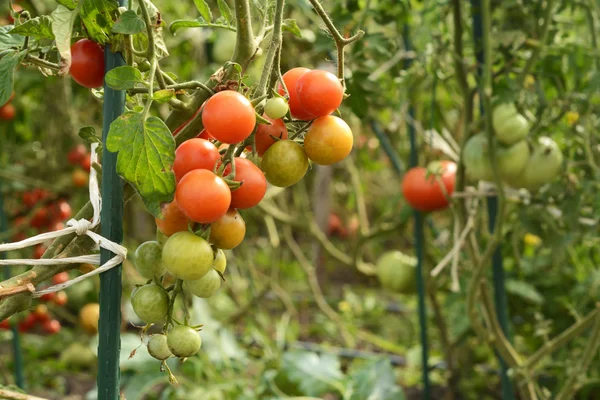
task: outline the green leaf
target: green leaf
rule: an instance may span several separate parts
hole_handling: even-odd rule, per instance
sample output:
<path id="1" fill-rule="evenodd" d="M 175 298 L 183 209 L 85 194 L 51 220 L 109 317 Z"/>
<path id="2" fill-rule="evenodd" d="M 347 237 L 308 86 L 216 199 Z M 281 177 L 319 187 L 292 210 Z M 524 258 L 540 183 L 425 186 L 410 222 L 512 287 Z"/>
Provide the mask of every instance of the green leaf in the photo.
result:
<path id="1" fill-rule="evenodd" d="M 75 10 L 76 6 L 76 2 L 73 0 L 56 0 L 56 2 L 70 10 Z"/>
<path id="2" fill-rule="evenodd" d="M 79 129 L 78 135 L 85 141 L 90 144 L 97 143 L 102 143 L 101 138 L 97 135 L 94 127 L 90 126 L 85 126 Z"/>
<path id="3" fill-rule="evenodd" d="M 152 116 L 144 120 L 144 114 L 128 111 L 122 115 L 111 124 L 106 143 L 107 149 L 112 152 L 118 152 L 117 163 L 117 173 L 134 186 L 141 196 L 148 210 L 156 217 L 161 217 L 160 204 L 171 201 L 175 190 L 175 177 L 172 171 L 175 149 L 175 141 L 169 129 L 160 118 Z"/>
<path id="4" fill-rule="evenodd" d="M 298 38 L 302 38 L 302 35 L 300 30 L 296 22 L 296 20 L 292 19 L 285 19 L 282 23 L 282 30 L 285 31 L 289 32 L 298 37 Z"/>
<path id="5" fill-rule="evenodd" d="M 193 28 L 204 27 L 206 26 L 206 22 L 201 18 L 200 18 L 196 20 L 177 20 L 172 22 L 169 28 L 171 33 L 174 34 L 180 29 Z"/>
<path id="6" fill-rule="evenodd" d="M 141 72 L 137 69 L 133 67 L 129 66 L 123 66 L 112 69 L 108 72 L 105 77 L 105 81 L 110 88 L 117 90 L 126 90 L 134 88 L 137 83 L 144 83 Z"/>
<path id="7" fill-rule="evenodd" d="M 380 359 L 364 363 L 360 368 L 353 371 L 349 377 L 351 380 L 350 384 L 353 389 L 352 394 L 349 400 L 362 400 L 366 399 L 373 400 L 405 400 L 406 397 L 401 387 L 396 384 L 396 379 L 392 365 L 387 359 Z"/>
<path id="8" fill-rule="evenodd" d="M 54 40 L 55 37 L 52 31 L 52 19 L 48 16 L 45 15 L 40 17 L 35 17 L 16 27 L 9 32 L 11 34 L 18 34 L 24 36 L 28 36 L 33 37 L 39 39 L 47 39 Z"/>
<path id="9" fill-rule="evenodd" d="M 540 304 L 544 303 L 544 297 L 539 293 L 535 287 L 530 284 L 526 282 L 512 279 L 508 279 L 505 284 L 506 291 L 511 294 L 522 298 L 535 304 Z"/>
<path id="10" fill-rule="evenodd" d="M 0 51 L 15 48 L 19 48 L 23 46 L 24 40 L 25 38 L 19 35 L 8 33 L 13 29 L 13 25 L 8 25 L 4 26 L 0 26 Z"/>
<path id="11" fill-rule="evenodd" d="M 231 10 L 225 0 L 217 0 L 219 11 L 221 15 L 227 22 L 231 22 L 232 20 L 232 15 Z"/>
<path id="12" fill-rule="evenodd" d="M 344 378 L 339 361 L 335 356 L 328 354 L 319 355 L 311 352 L 293 351 L 284 354 L 281 367 L 283 371 L 292 382 L 297 384 L 304 394 L 310 396 L 318 396 L 323 394 L 340 386 Z"/>
<path id="13" fill-rule="evenodd" d="M 209 6 L 206 2 L 205 0 L 194 0 L 195 5 L 203 19 L 208 22 L 212 21 L 212 14 Z"/>
<path id="14" fill-rule="evenodd" d="M 113 14 L 118 10 L 118 4 L 116 1 L 96 0 L 83 0 L 79 9 L 79 15 L 83 23 L 90 38 L 94 41 L 101 44 L 106 44 L 108 40 L 108 33 L 111 32 L 114 23 L 113 20 Z"/>
<path id="15" fill-rule="evenodd" d="M 112 28 L 112 32 L 117 33 L 132 35 L 139 33 L 146 29 L 146 25 L 144 20 L 132 10 L 128 10 L 122 14 Z"/>
<path id="16" fill-rule="evenodd" d="M 8 102 L 13 92 L 15 70 L 18 65 L 26 55 L 26 51 L 20 52 L 15 51 L 7 54 L 0 59 L 0 104 L 3 105 Z"/>
<path id="17" fill-rule="evenodd" d="M 175 91 L 172 89 L 163 89 L 165 90 L 160 90 L 155 92 L 152 97 L 152 100 L 156 101 L 158 103 L 165 103 L 175 97 Z"/>
<path id="18" fill-rule="evenodd" d="M 52 25 L 52 31 L 55 37 L 55 42 L 59 53 L 61 57 L 61 72 L 67 73 L 71 63 L 71 55 L 70 51 L 72 31 L 74 22 L 78 14 L 61 5 L 60 5 L 51 13 Z"/>

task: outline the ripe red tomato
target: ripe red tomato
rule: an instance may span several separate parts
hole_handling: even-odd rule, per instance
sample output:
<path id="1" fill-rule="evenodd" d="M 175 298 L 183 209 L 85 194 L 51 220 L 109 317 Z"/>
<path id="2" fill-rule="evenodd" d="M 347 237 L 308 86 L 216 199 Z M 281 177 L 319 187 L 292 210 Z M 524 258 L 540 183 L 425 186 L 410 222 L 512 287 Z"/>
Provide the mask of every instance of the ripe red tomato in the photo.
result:
<path id="1" fill-rule="evenodd" d="M 57 219 L 64 220 L 69 219 L 72 215 L 72 210 L 70 205 L 67 201 L 63 200 L 59 200 L 55 205 L 56 209 L 56 213 L 55 215 Z"/>
<path id="2" fill-rule="evenodd" d="M 296 89 L 299 105 L 309 114 L 315 117 L 328 115 L 335 111 L 340 105 L 343 99 L 344 91 L 343 87 L 339 79 L 333 74 L 327 71 L 319 70 L 313 70 L 305 73 L 297 80 Z"/>
<path id="3" fill-rule="evenodd" d="M 177 185 L 175 197 L 178 204 L 181 210 L 187 217 L 196 222 L 201 223 L 210 223 L 215 221 L 224 215 L 230 207 L 231 201 L 231 192 L 224 180 L 210 171 L 201 169 L 191 171 L 185 175 Z"/>
<path id="4" fill-rule="evenodd" d="M 175 158 L 173 168 L 177 182 L 179 182 L 184 175 L 189 172 L 196 169 L 204 169 L 212 171 L 220 157 L 218 150 L 214 144 L 204 139 L 195 138 L 183 142 L 177 149 L 175 153 Z"/>
<path id="5" fill-rule="evenodd" d="M 410 169 L 404 176 L 402 183 L 402 192 L 407 202 L 414 208 L 420 211 L 425 212 L 443 209 L 448 206 L 449 201 L 444 192 L 450 197 L 454 190 L 457 168 L 455 163 L 450 161 L 441 161 L 430 165 L 429 169 L 421 167 L 415 167 Z M 439 179 L 434 175 L 436 172 L 440 174 Z M 439 180 L 444 185 L 443 190 Z"/>
<path id="6" fill-rule="evenodd" d="M 53 300 L 55 304 L 59 306 L 63 306 L 67 304 L 68 298 L 68 296 L 66 292 L 61 290 L 62 291 L 57 292 L 55 297 Z"/>
<path id="7" fill-rule="evenodd" d="M 74 148 L 70 150 L 67 156 L 68 162 L 72 165 L 77 165 L 81 163 L 84 158 L 88 153 L 86 146 L 83 144 L 79 144 L 74 147 Z"/>
<path id="8" fill-rule="evenodd" d="M 69 73 L 70 72 L 74 80 L 82 86 L 88 88 L 98 88 L 103 86 L 104 78 L 104 49 L 99 44 L 87 39 L 81 39 L 71 46 L 71 53 L 72 59 Z"/>
<path id="9" fill-rule="evenodd" d="M 309 120 L 314 117 L 301 106 L 297 93 L 297 82 L 302 75 L 310 71 L 310 69 L 302 67 L 296 67 L 286 72 L 283 76 L 283 80 L 288 90 L 290 98 L 288 103 L 289 105 L 291 114 L 294 118 L 302 120 Z M 278 92 L 281 96 L 286 94 L 280 83 L 278 86 Z"/>
<path id="10" fill-rule="evenodd" d="M 238 143 L 246 139 L 253 131 L 256 124 L 256 117 L 254 108 L 248 99 L 241 94 L 231 90 L 226 90 L 217 93 L 206 101 L 202 114 L 202 120 L 205 130 L 216 139 L 224 143 L 233 144 Z"/>
<path id="11" fill-rule="evenodd" d="M 91 154 L 87 153 L 89 154 L 86 154 L 82 160 L 81 159 L 80 165 L 83 169 L 89 172 L 91 168 Z"/>
<path id="12" fill-rule="evenodd" d="M 49 213 L 49 212 L 47 207 L 43 207 L 36 211 L 30 222 L 31 226 L 39 229 L 40 228 L 44 226 L 48 223 Z"/>
<path id="13" fill-rule="evenodd" d="M 68 281 L 69 280 L 69 276 L 68 272 L 64 271 L 57 274 L 52 277 L 52 282 L 56 285 L 64 283 Z"/>
<path id="14" fill-rule="evenodd" d="M 6 330 L 10 329 L 10 324 L 8 320 L 5 320 L 0 322 L 0 330 Z"/>
<path id="15" fill-rule="evenodd" d="M 45 302 L 52 301 L 53 301 L 56 296 L 56 293 L 54 292 L 50 293 L 46 293 L 44 294 L 39 298 L 43 301 L 47 301 Z"/>
<path id="16" fill-rule="evenodd" d="M 8 103 L 0 107 L 0 120 L 7 121 L 12 121 L 14 118 L 16 114 L 16 109 L 14 105 L 10 103 Z"/>
<path id="17" fill-rule="evenodd" d="M 36 320 L 42 322 L 46 321 L 50 319 L 48 308 L 45 304 L 40 304 L 35 307 L 33 314 L 35 315 Z"/>
<path id="18" fill-rule="evenodd" d="M 88 179 L 89 177 L 88 173 L 81 169 L 75 169 L 77 170 L 73 171 L 72 177 L 72 181 L 75 187 L 85 187 L 88 183 Z"/>
<path id="19" fill-rule="evenodd" d="M 177 232 L 188 230 L 189 220 L 182 212 L 175 199 L 172 202 L 168 204 L 162 209 L 163 215 L 163 219 L 155 219 L 158 228 L 164 235 L 169 236 Z"/>
<path id="20" fill-rule="evenodd" d="M 340 118 L 332 115 L 327 115 L 318 118 L 312 123 L 306 134 L 304 141 L 304 148 L 307 155 L 312 161 L 320 165 L 330 165 L 340 161 L 347 157 L 351 152 L 353 144 L 353 137 L 352 132 L 347 123 Z"/>
<path id="21" fill-rule="evenodd" d="M 61 230 L 65 228 L 65 224 L 64 223 L 60 221 L 57 221 L 50 225 L 50 231 L 57 231 Z"/>
<path id="22" fill-rule="evenodd" d="M 50 192 L 47 190 L 39 188 L 36 188 L 32 190 L 38 202 L 46 199 L 50 196 Z"/>
<path id="23" fill-rule="evenodd" d="M 33 191 L 27 191 L 23 193 L 22 198 L 24 205 L 28 207 L 32 207 L 36 204 L 38 199 L 37 198 L 35 191 L 31 190 Z"/>
<path id="24" fill-rule="evenodd" d="M 50 320 L 43 323 L 42 328 L 46 333 L 51 334 L 55 334 L 61 331 L 61 325 L 59 321 L 57 320 Z"/>
<path id="25" fill-rule="evenodd" d="M 35 246 L 33 256 L 36 259 L 40 259 L 43 255 L 46 249 L 45 248 L 45 247 L 40 244 L 39 244 Z"/>
<path id="26" fill-rule="evenodd" d="M 340 217 L 335 213 L 330 213 L 328 220 L 328 232 L 327 232 L 329 236 L 338 235 L 342 236 L 341 235 L 341 234 L 344 229 L 343 223 Z"/>
<path id="27" fill-rule="evenodd" d="M 18 325 L 18 330 L 23 333 L 27 332 L 33 328 L 37 322 L 37 319 L 34 313 L 31 313 L 26 316 L 24 320 L 21 321 Z"/>
<path id="28" fill-rule="evenodd" d="M 255 147 L 259 156 L 262 156 L 271 145 L 275 143 L 274 137 L 284 140 L 288 138 L 288 131 L 283 119 L 273 119 L 264 114 L 263 113 L 263 118 L 267 119 L 272 125 L 259 124 L 255 134 Z"/>
<path id="29" fill-rule="evenodd" d="M 249 160 L 237 156 L 234 160 L 236 168 L 234 180 L 238 182 L 242 182 L 241 186 L 231 192 L 231 208 L 247 209 L 256 206 L 262 199 L 266 193 L 267 185 L 266 179 L 263 173 L 259 168 Z M 224 176 L 227 176 L 231 171 L 231 165 L 225 167 Z"/>

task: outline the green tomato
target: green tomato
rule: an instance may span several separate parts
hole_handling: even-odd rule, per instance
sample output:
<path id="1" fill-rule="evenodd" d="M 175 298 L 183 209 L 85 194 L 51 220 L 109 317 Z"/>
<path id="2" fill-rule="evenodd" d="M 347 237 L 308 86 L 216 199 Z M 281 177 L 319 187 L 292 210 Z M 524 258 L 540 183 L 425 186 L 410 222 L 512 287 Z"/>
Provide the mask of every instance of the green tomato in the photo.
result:
<path id="1" fill-rule="evenodd" d="M 376 266 L 377 276 L 381 284 L 385 289 L 396 292 L 406 294 L 411 294 L 415 292 L 416 288 L 416 270 L 417 262 L 416 258 L 406 255 L 399 251 L 391 251 L 383 254 L 378 260 Z"/>
<path id="2" fill-rule="evenodd" d="M 136 315 L 143 321 L 147 323 L 153 323 L 162 321 L 166 318 L 169 304 L 169 299 L 167 294 L 163 288 L 153 283 L 141 287 L 133 291 L 131 299 L 131 304 Z"/>
<path id="3" fill-rule="evenodd" d="M 286 115 L 289 110 L 289 106 L 286 100 L 280 97 L 273 97 L 266 102 L 264 109 L 265 114 L 272 119 L 278 119 L 282 118 Z"/>
<path id="4" fill-rule="evenodd" d="M 196 280 L 201 278 L 212 268 L 214 259 L 212 248 L 208 242 L 202 238 L 186 231 L 182 231 L 174 234 L 168 239 L 163 248 L 162 259 L 165 266 L 168 271 L 177 277 L 183 280 Z"/>
<path id="5" fill-rule="evenodd" d="M 158 241 L 149 241 L 141 244 L 135 251 L 135 266 L 141 276 L 148 279 L 152 279 L 155 277 L 160 277 L 164 275 L 166 271 L 166 269 L 162 260 L 162 248 Z"/>
<path id="6" fill-rule="evenodd" d="M 227 260 L 224 252 L 222 249 L 218 249 L 214 259 L 213 269 L 214 268 L 222 274 L 224 274 L 226 269 Z"/>
<path id="7" fill-rule="evenodd" d="M 189 357 L 195 354 L 200 350 L 202 341 L 198 332 L 189 326 L 181 325 L 177 325 L 170 330 L 167 335 L 167 345 L 172 354 L 181 358 Z"/>
<path id="8" fill-rule="evenodd" d="M 505 145 L 511 145 L 524 139 L 529 132 L 530 126 L 528 120 L 523 115 L 519 114 L 514 104 L 512 103 L 504 103 L 495 107 L 493 111 L 492 118 L 493 127 L 497 138 L 499 142 Z"/>
<path id="9" fill-rule="evenodd" d="M 90 347 L 78 342 L 73 342 L 65 349 L 61 353 L 60 357 L 60 361 L 71 368 L 73 367 L 80 368 L 86 368 L 94 366 L 97 362 L 97 358 L 96 356 Z"/>
<path id="10" fill-rule="evenodd" d="M 208 298 L 213 296 L 217 292 L 221 285 L 222 279 L 217 270 L 213 268 L 204 276 L 201 279 L 193 281 L 185 281 L 184 286 L 189 292 L 198 297 L 203 298 Z"/>
<path id="11" fill-rule="evenodd" d="M 544 136 L 539 138 L 534 146 L 532 154 L 525 167 L 522 174 L 516 176 L 511 180 L 507 182 L 511 186 L 517 188 L 524 188 L 530 191 L 536 191 L 546 184 L 549 183 L 559 175 L 562 169 L 563 159 L 563 155 L 556 142 L 550 138 Z"/>
<path id="12" fill-rule="evenodd" d="M 151 335 L 147 345 L 148 353 L 153 357 L 159 360 L 165 360 L 172 356 L 167 344 L 167 336 L 163 334 L 155 334 Z"/>
<path id="13" fill-rule="evenodd" d="M 478 180 L 493 181 L 494 178 L 488 140 L 484 133 L 480 133 L 470 138 L 465 145 L 463 159 L 467 177 L 473 180 Z M 496 142 L 496 151 L 498 166 L 498 170 L 501 179 L 508 180 L 522 173 L 527 163 L 530 156 L 530 151 L 529 146 L 526 141 L 522 140 L 510 146 L 504 146 Z"/>
<path id="14" fill-rule="evenodd" d="M 236 40 L 236 33 L 228 30 L 219 30 L 217 33 L 217 37 L 214 43 L 212 51 L 212 55 L 214 60 L 219 64 L 223 64 L 231 59 L 233 55 L 235 50 Z"/>
<path id="15" fill-rule="evenodd" d="M 261 168 L 268 182 L 274 186 L 283 187 L 288 187 L 293 185 L 302 179 L 306 173 L 309 165 L 308 158 L 302 146 L 295 142 L 288 140 L 281 140 L 276 142 L 266 150 L 263 156 L 261 164 Z"/>

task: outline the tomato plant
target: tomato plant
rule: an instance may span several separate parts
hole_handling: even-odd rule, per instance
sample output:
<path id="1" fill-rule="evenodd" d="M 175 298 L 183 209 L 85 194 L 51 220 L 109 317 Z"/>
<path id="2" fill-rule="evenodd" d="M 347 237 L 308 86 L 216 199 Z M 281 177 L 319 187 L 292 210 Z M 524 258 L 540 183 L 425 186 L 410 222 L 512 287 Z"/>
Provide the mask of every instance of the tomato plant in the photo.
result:
<path id="1" fill-rule="evenodd" d="M 98 324 L 100 313 L 100 307 L 98 303 L 90 303 L 83 306 L 79 312 L 79 322 L 82 328 L 87 332 L 91 334 L 94 334 L 98 332 Z"/>
<path id="2" fill-rule="evenodd" d="M 404 294 L 416 293 L 416 270 L 417 260 L 413 257 L 406 255 L 399 251 L 391 251 L 383 254 L 378 258 L 376 266 L 377 276 L 382 286 L 388 290 Z"/>
<path id="3" fill-rule="evenodd" d="M 104 81 L 104 49 L 99 45 L 88 39 L 82 39 L 71 45 L 71 63 L 69 71 L 74 80 L 82 86 L 88 88 L 98 88 L 102 86 Z"/>
<path id="4" fill-rule="evenodd" d="M 16 113 L 16 109 L 14 105 L 10 103 L 9 103 L 0 107 L 0 120 L 5 121 L 12 121 L 15 117 Z"/>
<path id="5" fill-rule="evenodd" d="M 267 118 L 272 122 L 272 120 L 277 120 L 283 118 L 287 114 L 289 110 L 289 106 L 287 102 L 284 98 L 278 97 L 273 97 L 268 100 L 265 105 L 264 108 L 265 115 L 262 116 Z"/>
<path id="6" fill-rule="evenodd" d="M 442 161 L 432 165 L 428 168 L 420 167 L 411 168 L 404 176 L 402 182 L 402 192 L 406 201 L 415 209 L 425 212 L 443 209 L 448 206 L 450 201 L 449 196 L 453 194 L 456 177 L 456 164 L 448 161 Z"/>
<path id="7" fill-rule="evenodd" d="M 135 251 L 135 266 L 140 275 L 148 279 L 151 279 L 156 277 L 160 277 L 165 274 L 166 268 L 162 261 L 162 246 L 156 241 L 149 241 L 141 244 Z"/>

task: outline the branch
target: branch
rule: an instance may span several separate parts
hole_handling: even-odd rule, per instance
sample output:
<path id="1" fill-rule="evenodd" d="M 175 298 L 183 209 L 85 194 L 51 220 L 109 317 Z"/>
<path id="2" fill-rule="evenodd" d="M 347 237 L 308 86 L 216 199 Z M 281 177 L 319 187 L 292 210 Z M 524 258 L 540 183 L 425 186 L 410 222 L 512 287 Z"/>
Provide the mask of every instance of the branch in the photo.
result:
<path id="1" fill-rule="evenodd" d="M 256 47 L 255 43 L 255 39 L 252 28 L 252 22 L 249 1 L 247 0 L 235 0 L 236 28 L 236 44 L 232 61 L 244 66 L 248 63 L 254 55 Z"/>
<path id="2" fill-rule="evenodd" d="M 273 69 L 275 60 L 279 50 L 282 45 L 282 33 L 283 13 L 285 0 L 277 0 L 274 21 L 274 25 L 272 39 L 269 46 L 268 51 L 259 83 L 255 95 L 257 98 L 264 95 Z M 279 68 L 279 64 L 277 64 L 276 68 Z"/>
<path id="3" fill-rule="evenodd" d="M 30 283 L 26 283 L 24 286 L 20 286 L 7 288 L 0 288 L 0 299 L 14 295 L 22 293 L 27 292 L 33 293 L 35 291 L 35 287 Z"/>
<path id="4" fill-rule="evenodd" d="M 29 395 L 27 394 L 11 391 L 4 389 L 0 389 L 0 398 L 10 400 L 47 400 L 47 399 Z"/>
<path id="5" fill-rule="evenodd" d="M 164 89 L 168 89 L 176 91 L 180 90 L 191 89 L 191 90 L 196 89 L 201 89 L 211 95 L 215 92 L 203 83 L 198 81 L 187 81 L 189 82 L 184 82 L 176 84 L 167 85 Z M 150 88 L 145 87 L 139 87 L 128 90 L 129 94 L 135 94 L 148 93 Z M 154 92 L 161 90 L 160 88 L 154 88 Z"/>
<path id="6" fill-rule="evenodd" d="M 546 7 L 545 13 L 543 19 L 544 23 L 543 23 L 540 41 L 540 45 L 533 49 L 531 55 L 521 73 L 519 79 L 521 86 L 519 87 L 523 87 L 523 83 L 537 60 L 542 50 L 543 46 L 547 41 L 548 33 L 549 29 L 553 16 L 554 0 L 549 0 L 545 1 Z"/>

